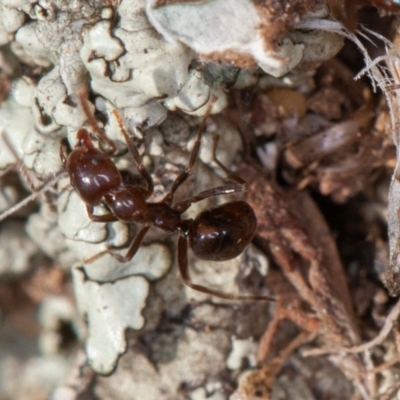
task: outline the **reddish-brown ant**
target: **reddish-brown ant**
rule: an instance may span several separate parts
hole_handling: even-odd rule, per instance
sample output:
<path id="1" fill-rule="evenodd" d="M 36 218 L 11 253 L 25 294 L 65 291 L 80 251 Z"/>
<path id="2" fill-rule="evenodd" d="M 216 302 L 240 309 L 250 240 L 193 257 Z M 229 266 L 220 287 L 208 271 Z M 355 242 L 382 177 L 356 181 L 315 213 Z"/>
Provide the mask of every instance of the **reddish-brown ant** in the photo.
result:
<path id="1" fill-rule="evenodd" d="M 147 202 L 153 191 L 153 180 L 143 164 L 136 147 L 124 128 L 119 114 L 115 113 L 121 131 L 139 172 L 146 183 L 146 188 L 124 182 L 119 170 L 110 158 L 116 151 L 116 146 L 98 126 L 96 120 L 91 114 L 83 95 L 81 95 L 82 105 L 92 127 L 94 135 L 107 146 L 109 150 L 101 150 L 94 146 L 90 133 L 84 128 L 80 129 L 77 134 L 78 146 L 70 153 L 66 142 L 62 145 L 60 153 L 62 161 L 69 175 L 72 185 L 86 205 L 88 214 L 91 220 L 100 222 L 123 221 L 121 222 L 144 224 L 130 245 L 125 256 L 107 250 L 91 258 L 90 262 L 107 252 L 120 262 L 128 262 L 134 257 L 145 235 L 152 225 L 168 232 L 179 232 L 178 249 L 178 260 L 179 270 L 184 283 L 195 290 L 227 299 L 254 300 L 274 300 L 266 296 L 238 296 L 211 289 L 192 283 L 189 275 L 187 251 L 189 246 L 197 257 L 204 260 L 217 261 L 228 260 L 240 255 L 253 238 L 257 223 L 254 211 L 245 201 L 233 201 L 202 212 L 194 219 L 181 219 L 182 215 L 192 204 L 212 196 L 239 193 L 245 191 L 245 181 L 229 172 L 215 157 L 216 139 L 214 145 L 214 160 L 235 183 L 206 190 L 188 199 L 173 204 L 176 191 L 189 177 L 198 158 L 203 130 L 213 104 L 211 104 L 199 128 L 197 136 L 187 167 L 174 181 L 168 194 L 159 202 Z M 103 215 L 93 214 L 94 207 L 104 203 L 110 211 Z"/>

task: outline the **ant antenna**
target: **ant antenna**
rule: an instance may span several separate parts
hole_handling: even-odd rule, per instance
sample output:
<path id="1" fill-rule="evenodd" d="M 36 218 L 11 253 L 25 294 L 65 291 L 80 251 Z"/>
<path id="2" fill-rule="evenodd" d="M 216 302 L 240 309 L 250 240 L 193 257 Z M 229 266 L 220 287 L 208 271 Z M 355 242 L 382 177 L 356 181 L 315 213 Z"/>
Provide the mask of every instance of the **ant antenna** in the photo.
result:
<path id="1" fill-rule="evenodd" d="M 149 193 L 152 193 L 154 189 L 153 181 L 149 173 L 142 162 L 141 157 L 136 147 L 132 142 L 132 140 L 129 136 L 124 126 L 121 115 L 117 110 L 113 110 L 112 113 L 116 119 L 119 127 L 120 131 L 124 137 L 125 141 L 132 156 L 135 162 L 136 166 L 140 173 L 147 182 L 147 189 Z"/>
<path id="2" fill-rule="evenodd" d="M 85 89 L 81 88 L 79 91 L 79 96 L 81 105 L 84 112 L 86 116 L 90 126 L 93 132 L 110 147 L 110 154 L 116 151 L 115 145 L 112 140 L 107 137 L 102 128 L 100 128 L 92 112 L 90 111 L 89 104 L 87 93 Z"/>

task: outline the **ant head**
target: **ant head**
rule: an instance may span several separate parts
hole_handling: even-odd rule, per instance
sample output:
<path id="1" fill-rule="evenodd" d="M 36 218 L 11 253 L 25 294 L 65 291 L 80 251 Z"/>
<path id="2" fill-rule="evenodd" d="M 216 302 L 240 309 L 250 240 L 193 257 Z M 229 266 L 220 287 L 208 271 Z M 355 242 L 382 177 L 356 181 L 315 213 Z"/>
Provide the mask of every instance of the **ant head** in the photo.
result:
<path id="1" fill-rule="evenodd" d="M 78 131 L 77 136 L 79 146 L 86 148 L 92 148 L 93 146 L 92 140 L 89 133 L 86 129 L 83 128 Z"/>

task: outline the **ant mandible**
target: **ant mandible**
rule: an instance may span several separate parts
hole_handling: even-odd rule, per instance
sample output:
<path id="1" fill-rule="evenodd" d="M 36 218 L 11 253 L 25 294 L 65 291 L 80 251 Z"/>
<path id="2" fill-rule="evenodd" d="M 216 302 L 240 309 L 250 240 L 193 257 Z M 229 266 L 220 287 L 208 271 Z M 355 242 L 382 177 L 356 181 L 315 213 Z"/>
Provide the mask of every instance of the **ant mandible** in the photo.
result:
<path id="1" fill-rule="evenodd" d="M 235 184 L 226 185 L 203 191 L 185 200 L 173 204 L 176 191 L 189 177 L 198 158 L 203 130 L 216 98 L 211 103 L 200 125 L 197 136 L 187 167 L 174 181 L 168 194 L 160 202 L 147 202 L 153 191 L 153 180 L 143 164 L 136 146 L 125 130 L 120 115 L 114 111 L 119 127 L 140 174 L 146 182 L 146 188 L 124 182 L 120 172 L 110 157 L 116 153 L 116 145 L 98 125 L 94 117 L 90 112 L 85 95 L 81 93 L 81 104 L 96 137 L 107 145 L 108 150 L 101 150 L 94 146 L 89 131 L 83 127 L 77 132 L 78 146 L 70 152 L 67 143 L 63 142 L 60 151 L 60 155 L 73 187 L 85 203 L 91 221 L 104 222 L 121 221 L 127 223 L 136 223 L 144 225 L 131 243 L 124 257 L 108 249 L 89 259 L 88 263 L 104 254 L 109 254 L 122 263 L 130 261 L 138 250 L 144 237 L 152 225 L 167 232 L 179 232 L 177 256 L 180 274 L 185 284 L 195 290 L 230 300 L 274 300 L 267 296 L 239 296 L 215 290 L 193 283 L 190 278 L 188 268 L 188 246 L 201 260 L 220 261 L 228 260 L 240 255 L 252 239 L 256 229 L 257 221 L 253 210 L 245 201 L 233 201 L 202 212 L 194 219 L 181 219 L 182 215 L 192 204 L 212 196 L 240 193 L 246 190 L 245 182 L 240 178 L 229 171 L 215 158 L 217 139 L 214 140 L 213 156 L 217 164 Z M 110 211 L 102 216 L 94 214 L 94 207 L 104 203 Z"/>

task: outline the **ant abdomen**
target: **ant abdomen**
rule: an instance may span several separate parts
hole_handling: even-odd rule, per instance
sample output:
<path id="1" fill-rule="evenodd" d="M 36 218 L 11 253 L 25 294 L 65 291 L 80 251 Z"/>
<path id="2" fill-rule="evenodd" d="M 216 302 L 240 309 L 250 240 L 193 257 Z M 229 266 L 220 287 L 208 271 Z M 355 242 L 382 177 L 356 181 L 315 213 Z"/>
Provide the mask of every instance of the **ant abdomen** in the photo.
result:
<path id="1" fill-rule="evenodd" d="M 233 201 L 200 213 L 190 225 L 188 237 L 189 241 L 189 246 L 197 257 L 204 260 L 217 261 L 223 261 L 228 260 L 240 255 L 253 238 L 256 229 L 257 223 L 256 217 L 252 208 L 245 201 Z"/>

